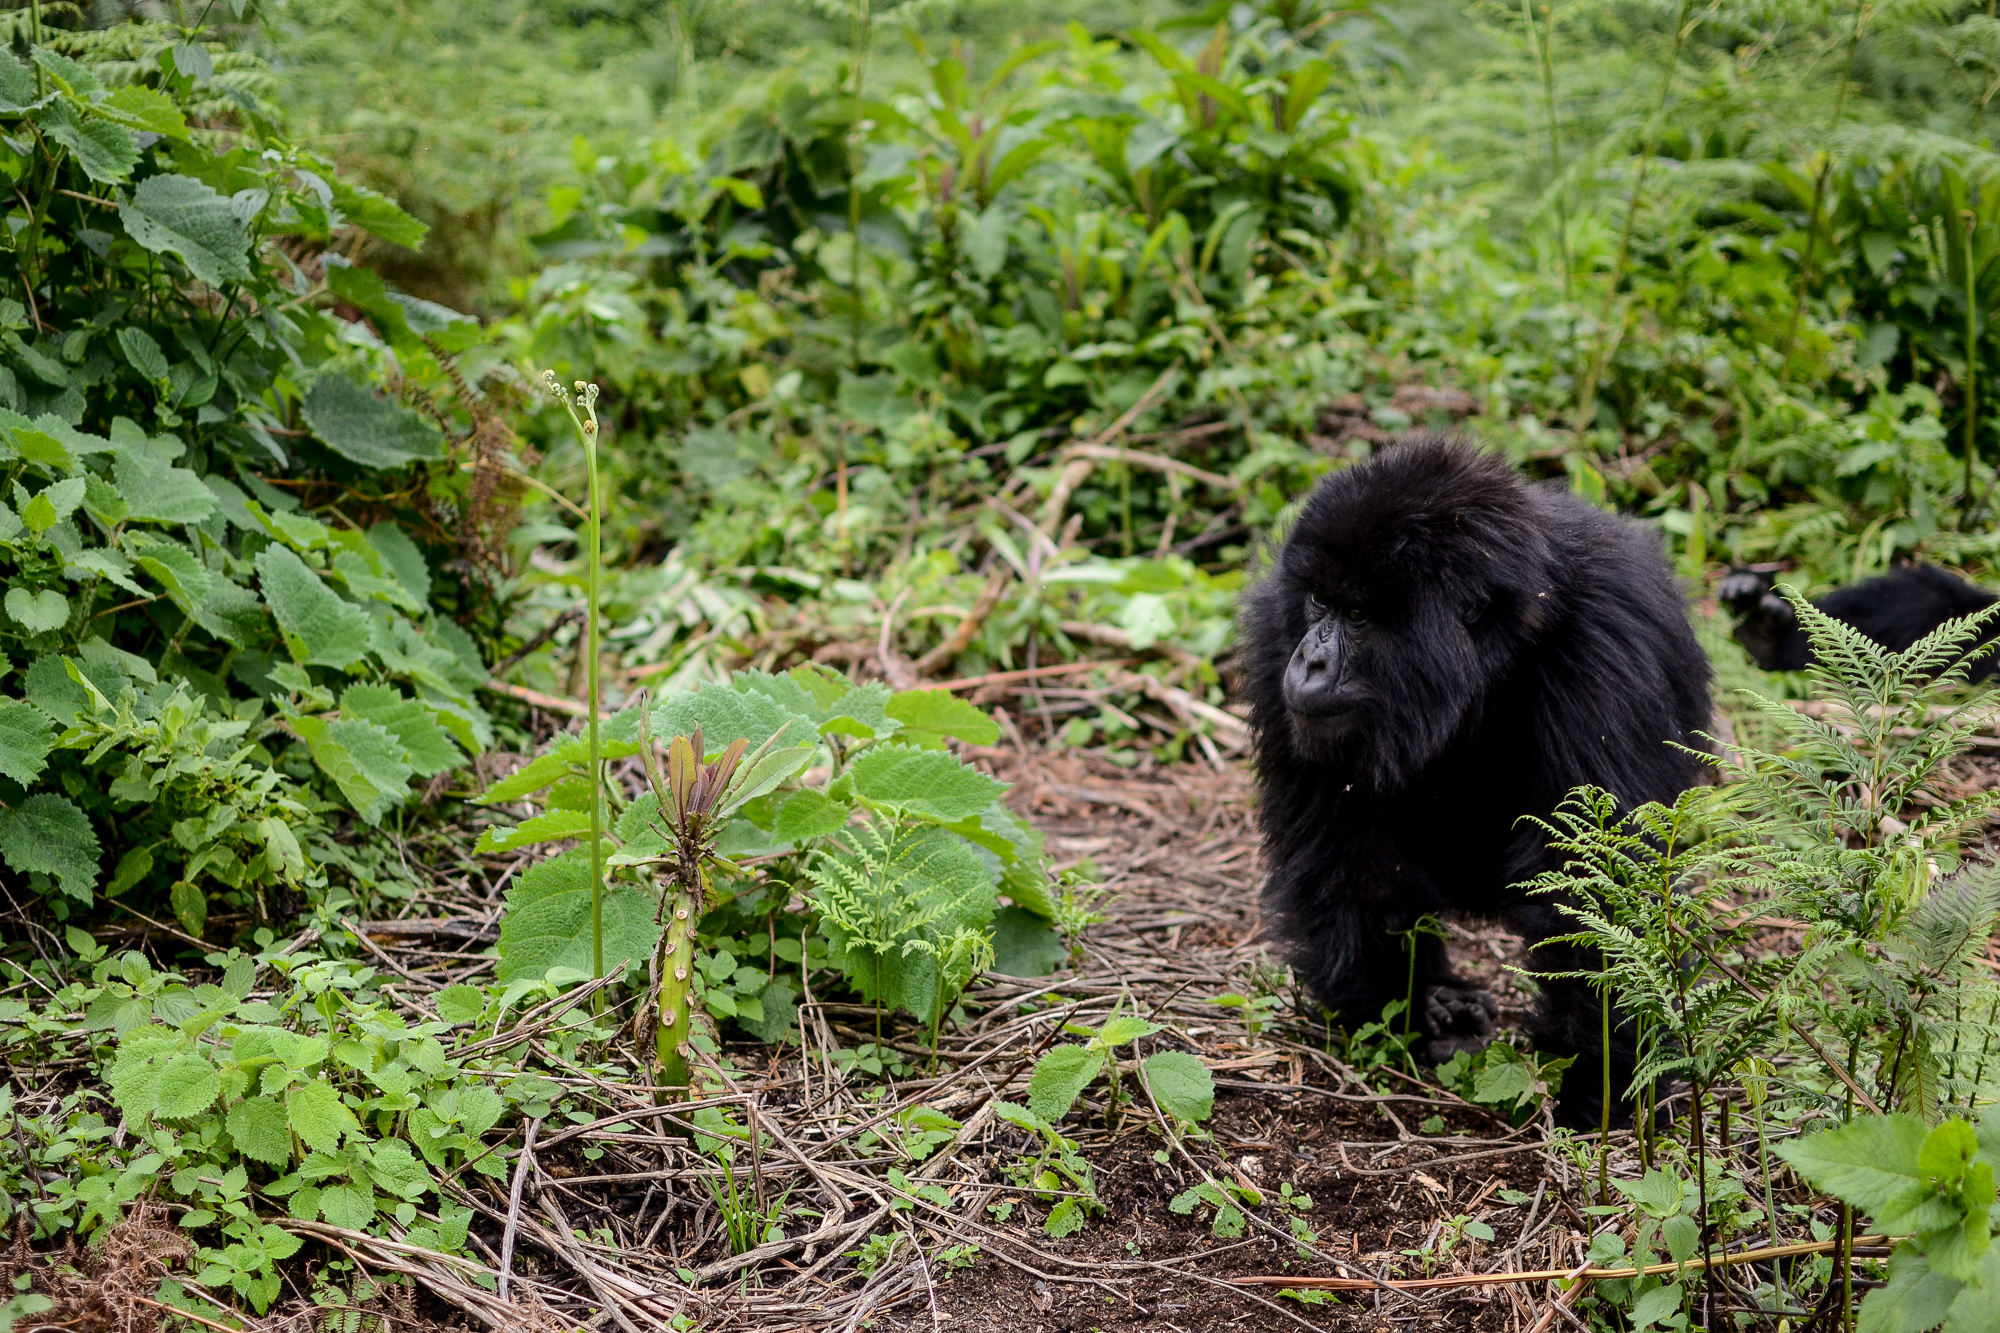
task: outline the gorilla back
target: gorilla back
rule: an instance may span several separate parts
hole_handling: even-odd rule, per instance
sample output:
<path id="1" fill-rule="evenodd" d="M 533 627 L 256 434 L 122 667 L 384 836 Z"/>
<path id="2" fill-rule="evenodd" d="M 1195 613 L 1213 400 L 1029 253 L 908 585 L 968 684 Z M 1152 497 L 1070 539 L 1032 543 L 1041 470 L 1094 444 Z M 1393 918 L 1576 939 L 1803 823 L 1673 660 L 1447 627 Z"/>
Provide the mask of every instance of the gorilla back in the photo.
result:
<path id="1" fill-rule="evenodd" d="M 1548 815 L 1578 784 L 1601 786 L 1627 806 L 1672 799 L 1704 778 L 1704 765 L 1685 750 L 1709 722 L 1708 667 L 1655 535 L 1551 487 L 1528 487 L 1502 461 L 1443 438 L 1419 437 L 1328 477 L 1308 500 L 1271 567 L 1245 598 L 1241 637 L 1263 795 L 1260 818 L 1270 871 L 1264 892 L 1265 919 L 1310 989 L 1349 1024 L 1369 1020 L 1406 991 L 1410 958 L 1399 935 L 1426 913 L 1456 911 L 1502 919 L 1535 945 L 1531 966 L 1544 972 L 1594 966 L 1594 959 L 1544 940 L 1575 928 L 1553 905 L 1516 887 L 1556 864 L 1544 831 L 1526 817 Z M 1429 1060 L 1484 1043 L 1498 1009 L 1490 995 L 1452 974 L 1441 941 L 1417 937 L 1415 1000 Z M 1599 1001 L 1580 981 L 1545 982 L 1532 1034 L 1542 1050 L 1599 1059 Z M 1598 1077 L 1573 1078 L 1561 1118 L 1576 1125 L 1596 1122 Z M 1617 1087 L 1630 1078 L 1629 1042 L 1614 1037 Z"/>

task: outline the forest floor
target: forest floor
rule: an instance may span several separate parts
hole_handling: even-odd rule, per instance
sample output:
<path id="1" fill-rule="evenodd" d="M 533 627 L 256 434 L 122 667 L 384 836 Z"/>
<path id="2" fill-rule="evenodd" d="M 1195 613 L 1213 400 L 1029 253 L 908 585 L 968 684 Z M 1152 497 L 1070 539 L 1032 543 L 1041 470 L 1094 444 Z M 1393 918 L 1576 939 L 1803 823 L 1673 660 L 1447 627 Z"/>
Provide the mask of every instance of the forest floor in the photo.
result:
<path id="1" fill-rule="evenodd" d="M 990 977 L 967 995 L 973 1018 L 941 1038 L 937 1073 L 927 1073 L 925 1035 L 904 1024 L 888 1036 L 909 1064 L 881 1079 L 843 1072 L 827 1053 L 874 1040 L 870 1009 L 811 1001 L 801 1011 L 805 1050 L 730 1043 L 726 1089 L 706 1104 L 732 1106 L 770 1136 L 756 1162 L 737 1161 L 744 1197 L 787 1202 L 786 1240 L 733 1256 L 711 1193 L 719 1171 L 679 1130 L 695 1103 L 653 1114 L 647 1093 L 594 1080 L 601 1098 L 628 1110 L 543 1136 L 517 1203 L 502 1181 L 466 1186 L 486 1272 L 332 1236 L 370 1267 L 417 1277 L 435 1317 L 526 1327 L 664 1328 L 678 1316 L 703 1329 L 1172 1331 L 1244 1328 L 1526 1330 L 1551 1327 L 1549 1280 L 1431 1290 L 1287 1291 L 1299 1277 L 1402 1280 L 1577 1267 L 1589 1230 L 1577 1173 L 1547 1151 L 1545 1121 L 1518 1127 L 1400 1071 L 1359 1076 L 1309 1033 L 1271 1019 L 1291 997 L 1255 1002 L 1282 982 L 1259 939 L 1254 790 L 1242 767 L 1199 763 L 1122 768 L 1089 754 L 1018 747 L 970 751 L 966 758 L 1015 786 L 1010 801 L 1042 830 L 1055 867 L 1088 859 L 1107 892 L 1079 961 L 1036 980 Z M 1125 1050 L 1124 1098 L 1113 1112 L 1100 1079 L 1059 1127 L 1088 1167 L 1097 1202 L 1079 1233 L 1052 1240 L 1041 1227 L 1060 1192 L 1025 1187 L 1048 1145 L 993 1113 L 998 1101 L 1026 1102 L 1032 1062 L 1073 1024 L 1099 1025 L 1116 1011 L 1148 1017 L 1163 1030 Z M 415 911 L 445 911 L 463 942 L 366 928 L 379 959 L 418 986 L 468 979 L 500 913 L 495 884 L 461 883 Z M 1199 1053 L 1218 1085 L 1214 1115 L 1200 1132 L 1174 1144 L 1135 1076 L 1136 1060 L 1164 1048 Z M 1521 941 L 1489 925 L 1451 923 L 1453 959 L 1501 999 L 1503 1028 L 1524 1018 L 1528 992 L 1506 969 L 1525 961 Z M 898 1113 L 921 1104 L 963 1124 L 928 1156 L 897 1151 Z M 1206 1180 L 1264 1204 L 1220 1237 L 1210 1203 L 1175 1212 L 1170 1203 Z M 506 1306 L 486 1289 L 513 1217 L 517 1277 Z M 1616 1136 L 1612 1169 L 1637 1174 L 1628 1135 Z M 868 1235 L 878 1236 L 869 1275 L 850 1258 Z M 1492 1229 L 1491 1241 L 1465 1237 L 1468 1222 Z"/>

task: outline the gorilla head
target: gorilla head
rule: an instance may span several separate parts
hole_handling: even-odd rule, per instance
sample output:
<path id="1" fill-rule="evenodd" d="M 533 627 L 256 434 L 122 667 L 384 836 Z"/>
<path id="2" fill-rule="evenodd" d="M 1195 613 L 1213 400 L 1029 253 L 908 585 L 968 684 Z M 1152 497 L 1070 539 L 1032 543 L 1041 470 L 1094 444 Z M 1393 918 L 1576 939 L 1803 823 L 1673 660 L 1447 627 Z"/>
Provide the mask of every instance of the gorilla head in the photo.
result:
<path id="1" fill-rule="evenodd" d="M 1330 478 L 1308 499 L 1270 573 L 1254 594 L 1251 679 L 1279 684 L 1272 698 L 1255 691 L 1264 742 L 1288 748 L 1299 759 L 1348 771 L 1376 790 L 1391 789 L 1418 771 L 1470 723 L 1547 621 L 1558 572 L 1541 502 L 1497 459 L 1431 439 L 1408 444 Z"/>

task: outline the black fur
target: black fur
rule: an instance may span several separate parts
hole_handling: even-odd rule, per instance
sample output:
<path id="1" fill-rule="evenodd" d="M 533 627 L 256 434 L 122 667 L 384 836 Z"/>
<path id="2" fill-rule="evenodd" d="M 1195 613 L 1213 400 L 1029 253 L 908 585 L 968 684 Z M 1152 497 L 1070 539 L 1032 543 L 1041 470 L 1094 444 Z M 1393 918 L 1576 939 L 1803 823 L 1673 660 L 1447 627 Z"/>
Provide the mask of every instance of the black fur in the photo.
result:
<path id="1" fill-rule="evenodd" d="M 1900 653 L 1948 620 L 1968 616 L 1992 606 L 2000 598 L 1936 566 L 1903 564 L 1880 576 L 1835 590 L 1812 602 L 1830 617 L 1854 626 L 1875 642 Z M 1810 645 L 1790 603 L 1774 590 L 1774 577 L 1768 570 L 1737 568 L 1717 586 L 1717 598 L 1737 616 L 1735 635 L 1763 670 L 1801 670 L 1812 660 Z M 1990 655 L 1974 663 L 1968 673 L 1971 680 L 1985 680 L 2000 671 L 2000 661 Z M 2000 634 L 2000 623 L 1988 623 L 1978 639 L 1981 644 Z"/>
<path id="2" fill-rule="evenodd" d="M 1263 796 L 1260 817 L 1270 872 L 1264 891 L 1265 919 L 1305 984 L 1348 1024 L 1366 1022 L 1406 991 L 1408 956 L 1396 935 L 1426 913 L 1456 911 L 1502 919 L 1534 943 L 1533 967 L 1553 971 L 1592 964 L 1573 948 L 1538 942 L 1576 928 L 1550 901 L 1517 888 L 1556 863 L 1543 832 L 1523 818 L 1548 815 L 1576 785 L 1598 784 L 1628 804 L 1671 800 L 1706 777 L 1701 762 L 1668 742 L 1697 747 L 1710 718 L 1709 672 L 1655 535 L 1553 488 L 1526 486 L 1502 461 L 1446 439 L 1422 436 L 1328 477 L 1308 500 L 1271 567 L 1244 599 L 1241 642 Z M 1565 1123 L 1594 1125 L 1598 1110 L 1599 1001 L 1581 982 L 1545 982 L 1532 1033 L 1539 1050 L 1582 1055 L 1561 1099 Z M 1429 1059 L 1484 1042 L 1496 1009 L 1490 996 L 1452 973 L 1441 941 L 1419 937 L 1416 991 Z M 1632 1074 L 1629 1041 L 1615 1040 L 1615 1077 L 1621 1089 Z M 1315 622 L 1309 595 L 1328 611 Z"/>

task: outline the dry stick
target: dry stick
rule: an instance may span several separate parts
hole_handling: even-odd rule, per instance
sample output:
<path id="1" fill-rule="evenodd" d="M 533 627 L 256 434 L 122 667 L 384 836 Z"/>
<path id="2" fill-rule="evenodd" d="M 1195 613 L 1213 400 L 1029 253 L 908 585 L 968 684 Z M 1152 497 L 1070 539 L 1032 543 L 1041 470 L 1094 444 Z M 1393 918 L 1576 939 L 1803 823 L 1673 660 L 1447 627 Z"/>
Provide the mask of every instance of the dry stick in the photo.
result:
<path id="1" fill-rule="evenodd" d="M 1040 667 L 997 672 L 942 682 L 936 687 L 953 692 L 987 686 L 1090 671 L 1115 669 L 1131 665 L 1136 659 L 1122 658 L 1099 661 L 1080 661 Z"/>
<path id="2" fill-rule="evenodd" d="M 1094 469 L 1095 460 L 1087 456 L 1076 456 L 1073 450 L 1071 459 L 1059 474 L 1043 507 L 1038 526 L 1045 535 L 1053 536 L 1062 520 L 1062 515 L 1073 492 Z M 1168 390 L 1178 376 L 1180 365 L 1176 363 L 1165 371 L 1130 408 L 1083 448 L 1105 446 L 1118 437 Z"/>
<path id="3" fill-rule="evenodd" d="M 540 1119 L 530 1119 L 525 1130 L 524 1144 L 517 1158 L 515 1173 L 510 1189 L 508 1213 L 503 1230 L 498 1295 L 503 1302 L 510 1300 L 512 1265 L 525 1179 L 529 1171 L 533 1169 L 533 1148 L 536 1135 L 541 1123 Z"/>
<path id="4" fill-rule="evenodd" d="M 1550 1280 L 1614 1280 L 1723 1267 L 1828 1252 L 1844 1243 L 1840 1237 L 1825 1241 L 1802 1242 L 1689 1260 L 1684 1263 L 1659 1263 L 1640 1268 L 1602 1269 L 1583 1266 L 1573 1270 L 1551 1269 L 1415 1279 L 1369 1281 L 1347 1278 L 1319 1278 L 1282 1275 L 1261 1275 L 1228 1279 L 1236 1284 L 1311 1287 L 1338 1290 L 1385 1286 L 1401 1291 L 1424 1291 L 1476 1286 L 1505 1285 Z M 1896 1239 L 1882 1234 L 1854 1238 L 1857 1246 L 1884 1245 Z"/>
<path id="5" fill-rule="evenodd" d="M 949 664 L 967 650 L 977 632 L 997 604 L 1011 574 L 1011 567 L 1002 560 L 986 583 L 974 605 L 945 640 L 919 657 L 913 664 L 913 669 L 920 678 Z"/>

